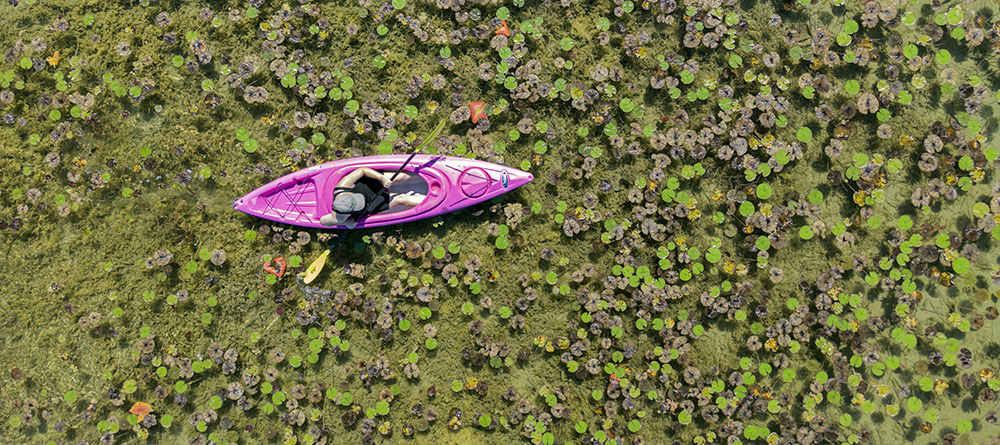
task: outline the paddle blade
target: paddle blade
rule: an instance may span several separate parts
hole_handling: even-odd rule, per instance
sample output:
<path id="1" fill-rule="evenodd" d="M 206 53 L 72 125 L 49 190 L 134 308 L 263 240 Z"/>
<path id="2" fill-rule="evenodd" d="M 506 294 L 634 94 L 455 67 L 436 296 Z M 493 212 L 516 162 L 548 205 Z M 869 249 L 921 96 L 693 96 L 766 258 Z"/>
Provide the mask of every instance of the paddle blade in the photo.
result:
<path id="1" fill-rule="evenodd" d="M 330 249 L 327 249 L 310 265 L 305 273 L 303 280 L 305 284 L 311 283 L 318 275 L 322 270 L 325 264 L 327 258 L 331 251 Z"/>

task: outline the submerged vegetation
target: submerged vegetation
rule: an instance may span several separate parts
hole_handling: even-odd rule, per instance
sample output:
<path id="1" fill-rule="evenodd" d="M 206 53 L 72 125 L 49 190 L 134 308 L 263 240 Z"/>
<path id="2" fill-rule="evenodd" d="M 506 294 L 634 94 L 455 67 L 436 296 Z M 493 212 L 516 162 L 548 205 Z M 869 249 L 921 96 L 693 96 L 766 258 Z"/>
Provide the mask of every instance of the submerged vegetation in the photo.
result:
<path id="1" fill-rule="evenodd" d="M 8 0 L 0 9 L 0 181 L 0 292 L 1 438 L 9 443 L 348 443 L 448 441 L 459 443 L 999 443 L 1000 337 L 994 333 L 1000 295 L 1000 190 L 997 106 L 1000 101 L 1000 12 L 993 1 L 820 0 L 496 1 L 477 0 L 138 2 Z M 446 129 L 424 149 L 431 153 L 479 158 L 532 172 L 536 181 L 483 205 L 408 225 L 356 230 L 327 260 L 327 271 L 308 286 L 298 276 L 331 240 L 331 233 L 275 224 L 231 210 L 233 199 L 285 173 L 345 157 L 408 152 L 443 118 Z"/>

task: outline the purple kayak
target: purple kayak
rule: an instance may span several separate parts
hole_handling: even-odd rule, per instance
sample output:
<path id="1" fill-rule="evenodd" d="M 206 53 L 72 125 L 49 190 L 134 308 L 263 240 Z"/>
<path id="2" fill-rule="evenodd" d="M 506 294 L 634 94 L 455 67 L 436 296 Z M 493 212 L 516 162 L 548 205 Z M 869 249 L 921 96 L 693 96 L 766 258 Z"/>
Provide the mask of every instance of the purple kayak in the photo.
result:
<path id="1" fill-rule="evenodd" d="M 408 222 L 440 215 L 488 200 L 510 191 L 533 180 L 531 173 L 496 164 L 467 158 L 432 155 L 416 155 L 404 169 L 400 177 L 406 172 L 410 177 L 398 189 L 396 180 L 390 189 L 392 193 L 411 191 L 425 196 L 419 204 L 413 207 L 403 206 L 361 218 L 356 227 L 377 227 Z M 320 218 L 331 212 L 334 189 L 343 177 L 358 168 L 365 167 L 384 172 L 394 172 L 406 161 L 408 155 L 385 155 L 351 158 L 324 163 L 291 173 L 265 184 L 234 202 L 234 208 L 247 214 L 282 223 L 315 228 L 341 228 L 345 226 L 327 226 L 320 224 Z"/>

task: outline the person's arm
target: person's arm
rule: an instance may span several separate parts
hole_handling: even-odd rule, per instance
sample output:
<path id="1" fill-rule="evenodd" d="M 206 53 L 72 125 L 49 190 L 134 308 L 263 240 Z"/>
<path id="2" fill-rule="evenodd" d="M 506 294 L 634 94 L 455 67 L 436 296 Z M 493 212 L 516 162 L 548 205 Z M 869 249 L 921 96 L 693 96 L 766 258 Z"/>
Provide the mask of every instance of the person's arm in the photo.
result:
<path id="1" fill-rule="evenodd" d="M 373 169 L 369 168 L 362 168 L 363 175 L 377 180 L 381 182 L 386 189 L 391 185 L 391 179 L 388 174 L 384 174 Z"/>
<path id="2" fill-rule="evenodd" d="M 350 188 L 354 187 L 355 183 L 365 174 L 364 170 L 371 170 L 366 168 L 357 169 L 346 175 L 338 182 L 337 187 L 342 188 Z"/>

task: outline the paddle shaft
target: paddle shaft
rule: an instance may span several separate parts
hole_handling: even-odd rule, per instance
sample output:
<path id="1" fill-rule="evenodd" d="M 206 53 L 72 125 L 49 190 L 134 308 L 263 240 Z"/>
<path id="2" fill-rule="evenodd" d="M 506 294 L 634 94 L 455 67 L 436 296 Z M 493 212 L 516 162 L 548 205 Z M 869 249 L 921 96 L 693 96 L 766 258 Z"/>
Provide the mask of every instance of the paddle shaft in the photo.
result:
<path id="1" fill-rule="evenodd" d="M 390 179 L 390 184 L 399 175 L 406 166 L 419 152 L 419 147 L 418 150 L 415 150 L 392 176 Z"/>
<path id="2" fill-rule="evenodd" d="M 442 120 L 425 141 L 421 143 L 399 168 L 390 179 L 390 183 L 399 175 L 408 164 L 416 154 L 420 152 L 424 146 L 428 144 L 440 131 L 446 123 L 446 120 Z"/>

